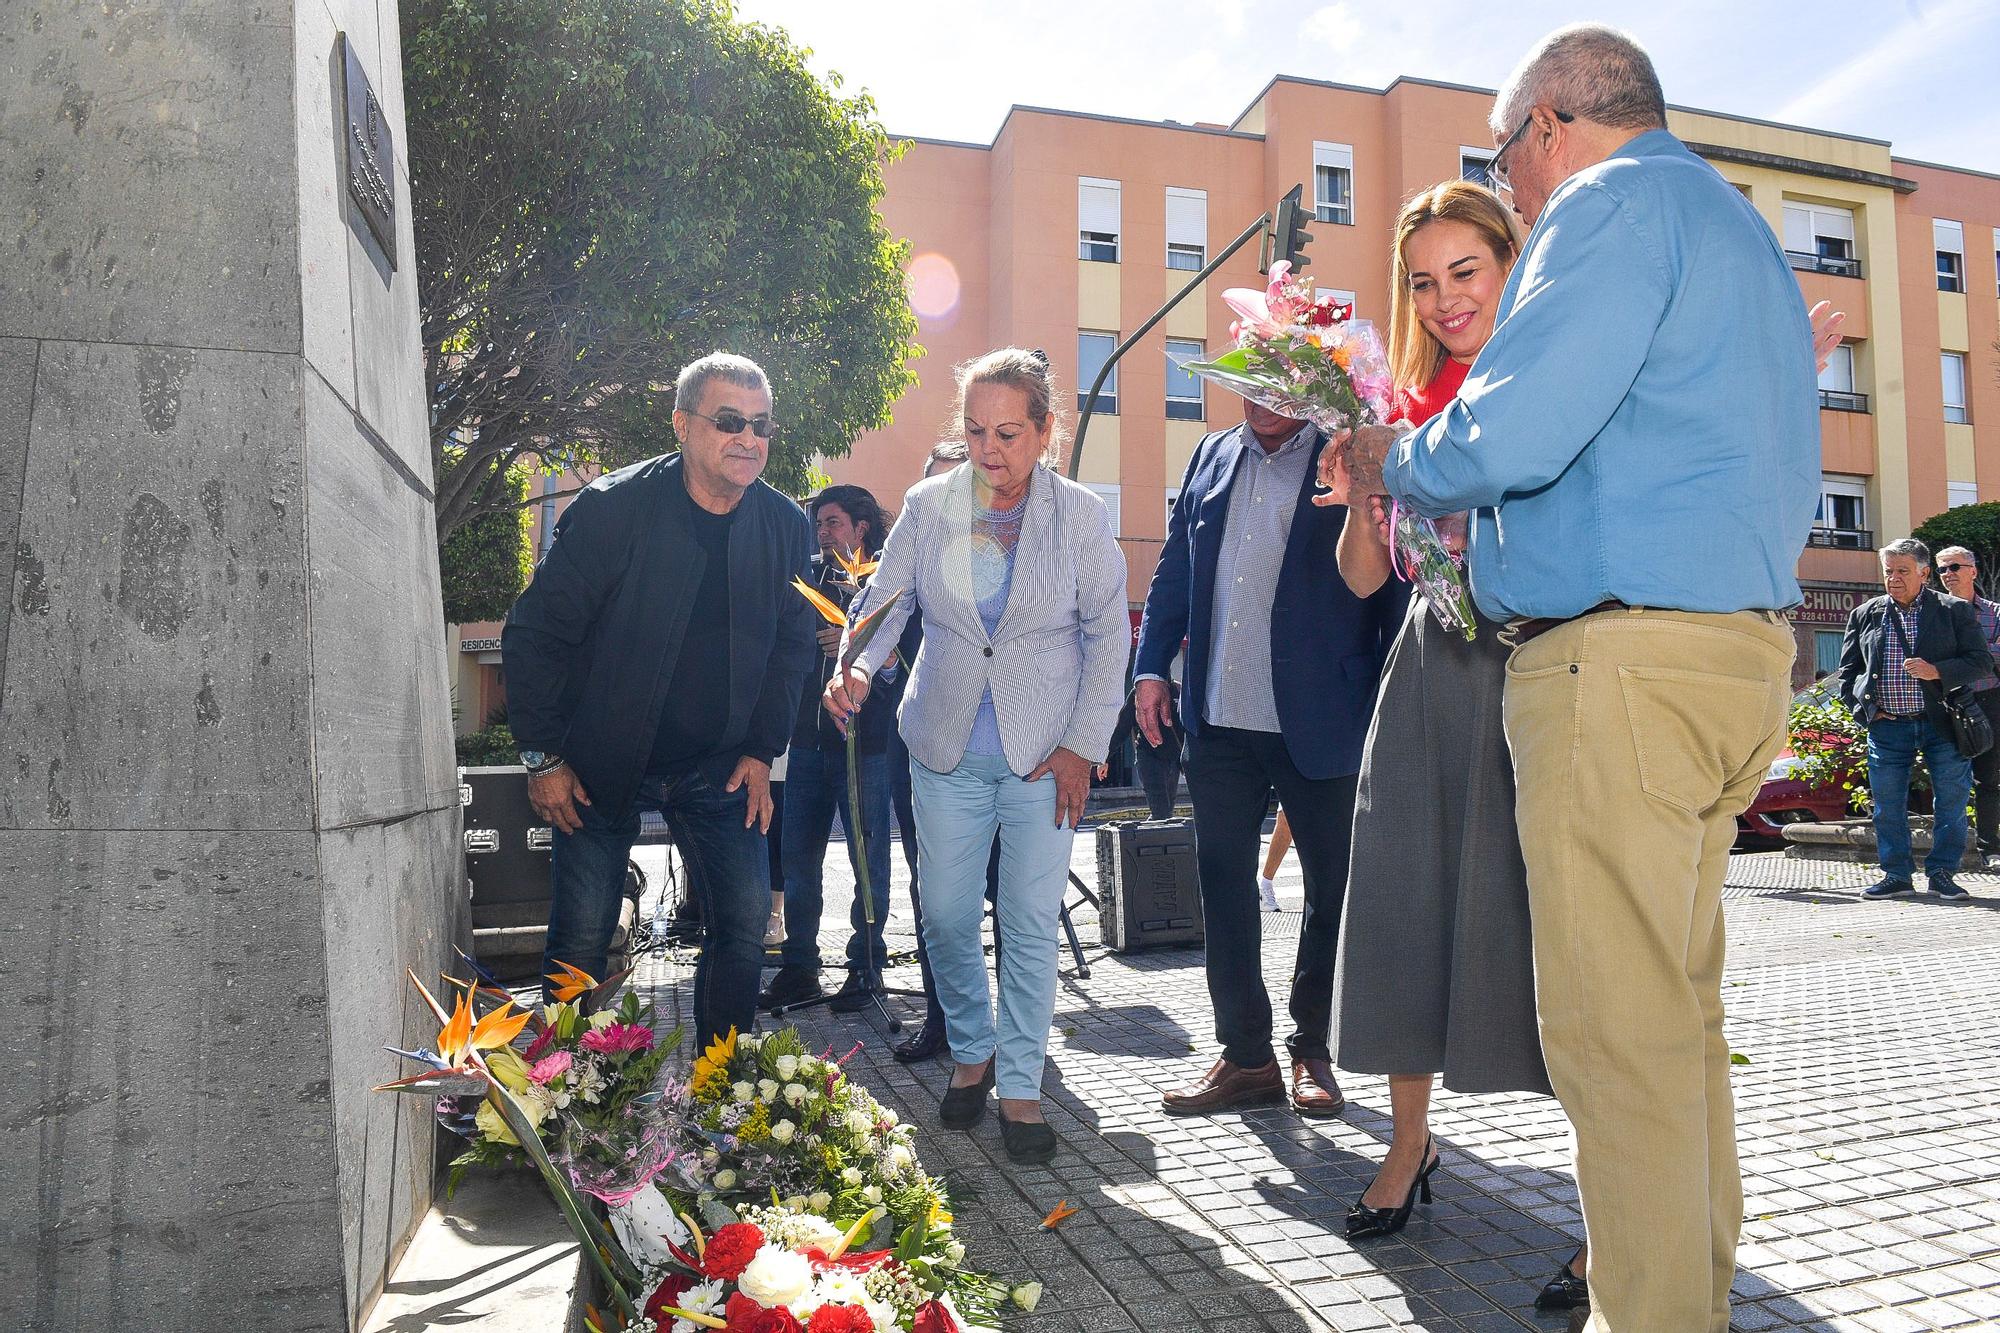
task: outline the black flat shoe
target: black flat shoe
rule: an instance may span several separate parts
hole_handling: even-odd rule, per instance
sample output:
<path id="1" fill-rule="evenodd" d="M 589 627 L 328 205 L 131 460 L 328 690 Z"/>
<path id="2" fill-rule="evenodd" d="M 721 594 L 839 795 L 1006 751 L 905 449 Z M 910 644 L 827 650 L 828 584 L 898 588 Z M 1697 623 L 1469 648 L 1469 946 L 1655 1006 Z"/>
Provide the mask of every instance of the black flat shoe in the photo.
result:
<path id="1" fill-rule="evenodd" d="M 1002 1133 L 1003 1145 L 1010 1160 L 1018 1165 L 1036 1165 L 1049 1162 L 1058 1152 L 1059 1141 L 1052 1128 L 1044 1122 L 1019 1122 L 1008 1119 L 1004 1113 L 997 1113 Z"/>
<path id="2" fill-rule="evenodd" d="M 868 1007 L 872 995 L 881 989 L 880 976 L 871 977 L 860 971 L 850 971 L 847 980 L 829 1003 L 829 1008 L 832 1012 L 845 1014 L 860 1012 Z"/>
<path id="3" fill-rule="evenodd" d="M 988 1096 L 995 1083 L 994 1061 L 989 1060 L 985 1072 L 974 1085 L 949 1087 L 940 1100 L 939 1119 L 943 1127 L 959 1130 L 968 1130 L 979 1121 L 987 1109 Z"/>
<path id="4" fill-rule="evenodd" d="M 1543 1288 L 1535 1301 L 1535 1309 L 1553 1311 L 1588 1309 L 1589 1299 L 1586 1279 L 1574 1273 L 1573 1266 L 1584 1253 L 1580 1248 Z"/>
<path id="5" fill-rule="evenodd" d="M 757 1006 L 760 1010 L 770 1011 L 820 998 L 824 993 L 819 982 L 817 973 L 814 969 L 785 967 L 780 969 L 758 997 Z"/>
<path id="6" fill-rule="evenodd" d="M 1441 1163 L 1441 1155 L 1436 1154 L 1431 1139 L 1427 1137 L 1425 1148 L 1426 1164 L 1413 1181 L 1406 1199 L 1396 1208 L 1375 1208 L 1359 1202 L 1348 1211 L 1346 1222 L 1346 1237 L 1351 1240 L 1389 1235 L 1401 1231 L 1405 1226 L 1419 1196 L 1426 1205 L 1433 1200 L 1429 1179 Z"/>
<path id="7" fill-rule="evenodd" d="M 942 1018 L 927 1018 L 918 1031 L 892 1047 L 892 1054 L 897 1061 L 904 1063 L 916 1063 L 931 1059 L 943 1051 L 948 1042 Z"/>

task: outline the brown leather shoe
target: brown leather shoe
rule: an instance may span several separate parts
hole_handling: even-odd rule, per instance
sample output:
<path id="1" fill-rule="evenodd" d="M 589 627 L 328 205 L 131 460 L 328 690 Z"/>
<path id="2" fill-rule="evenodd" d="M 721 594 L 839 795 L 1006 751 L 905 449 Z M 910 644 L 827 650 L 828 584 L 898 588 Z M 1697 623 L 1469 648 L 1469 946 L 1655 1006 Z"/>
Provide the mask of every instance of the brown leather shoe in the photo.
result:
<path id="1" fill-rule="evenodd" d="M 1293 1109 L 1302 1116 L 1312 1118 L 1330 1118 L 1338 1116 L 1345 1107 L 1345 1099 L 1339 1088 L 1329 1061 L 1325 1059 L 1296 1059 L 1292 1059 L 1289 1100 Z"/>
<path id="2" fill-rule="evenodd" d="M 1284 1084 L 1275 1059 L 1256 1067 L 1244 1067 L 1219 1058 L 1213 1067 L 1195 1084 L 1162 1095 L 1161 1106 L 1166 1113 L 1180 1115 L 1200 1115 L 1240 1106 L 1276 1102 L 1284 1096 Z"/>

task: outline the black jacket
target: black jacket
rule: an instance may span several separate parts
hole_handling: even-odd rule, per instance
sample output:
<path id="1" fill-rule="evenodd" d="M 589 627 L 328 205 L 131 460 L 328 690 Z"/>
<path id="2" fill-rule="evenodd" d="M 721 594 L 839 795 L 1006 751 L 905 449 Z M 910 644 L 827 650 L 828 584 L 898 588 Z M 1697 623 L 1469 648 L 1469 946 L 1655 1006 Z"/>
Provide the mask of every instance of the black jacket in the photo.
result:
<path id="1" fill-rule="evenodd" d="M 521 747 L 560 754 L 569 762 L 600 812 L 616 820 L 629 812 L 654 744 L 664 697 L 681 651 L 728 651 L 730 680 L 728 716 L 717 719 L 713 748 L 697 765 L 719 787 L 744 755 L 770 761 L 785 749 L 802 683 L 816 650 L 813 611 L 789 581 L 807 574 L 815 544 L 811 524 L 795 503 L 760 481 L 744 494 L 729 534 L 731 618 L 727 645 L 708 642 L 687 619 L 706 564 L 687 522 L 689 499 L 677 453 L 654 458 L 597 479 L 573 500 L 556 526 L 554 539 L 508 619 L 501 639 L 510 725 Z"/>
<path id="2" fill-rule="evenodd" d="M 1993 661 L 1972 604 L 1926 587 L 1918 594 L 1919 624 L 1914 643 L 1915 655 L 1931 663 L 1941 673 L 1938 683 L 1923 683 L 1926 718 L 1949 735 L 1950 721 L 1943 703 L 1943 693 L 1969 684 L 1993 668 Z M 1844 632 L 1839 679 L 1840 697 L 1863 726 L 1875 718 L 1877 684 L 1889 636 L 1895 633 L 1885 616 L 1891 600 L 1885 593 L 1852 609 Z"/>
<path id="3" fill-rule="evenodd" d="M 807 672 L 790 741 L 792 749 L 813 748 L 828 752 L 844 751 L 846 740 L 823 706 L 824 690 L 833 673 L 835 659 L 815 648 L 815 667 Z M 870 693 L 860 713 L 857 749 L 862 754 L 880 754 L 886 752 L 913 652 L 899 657 L 893 672 L 879 673 L 871 683 Z M 854 596 L 826 574 L 822 565 L 808 581 L 845 610 Z M 814 612 L 815 632 L 824 623 Z M 906 629 L 905 643 L 912 638 Z"/>

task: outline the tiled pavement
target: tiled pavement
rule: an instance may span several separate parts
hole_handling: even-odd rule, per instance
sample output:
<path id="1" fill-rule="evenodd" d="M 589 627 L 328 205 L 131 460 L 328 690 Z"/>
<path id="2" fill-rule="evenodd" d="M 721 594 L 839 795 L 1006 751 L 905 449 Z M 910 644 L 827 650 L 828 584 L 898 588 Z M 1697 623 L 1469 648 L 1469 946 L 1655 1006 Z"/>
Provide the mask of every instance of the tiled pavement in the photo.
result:
<path id="1" fill-rule="evenodd" d="M 1098 948 L 1095 913 L 1075 912 L 1092 976 L 1079 978 L 1066 949 L 1045 1093 L 1066 1151 L 1048 1167 L 1022 1170 L 1007 1164 L 991 1117 L 969 1136 L 934 1128 L 947 1065 L 906 1068 L 891 1060 L 879 1018 L 811 1010 L 797 1017 L 808 1037 L 839 1052 L 861 1043 L 849 1068 L 918 1125 L 924 1162 L 950 1176 L 974 1263 L 1048 1286 L 1038 1313 L 1009 1322 L 1023 1333 L 1207 1328 L 1301 1330 L 1562 1328 L 1560 1317 L 1536 1317 L 1530 1302 L 1580 1234 L 1564 1121 L 1553 1101 L 1524 1095 L 1468 1097 L 1439 1090 L 1432 1120 L 1445 1157 L 1435 1200 L 1397 1237 L 1350 1245 L 1341 1233 L 1342 1215 L 1370 1179 L 1389 1135 L 1385 1086 L 1374 1078 L 1343 1079 L 1350 1106 L 1339 1121 L 1305 1122 L 1278 1108 L 1181 1121 L 1157 1110 L 1158 1093 L 1200 1074 L 1214 1053 L 1200 951 L 1175 949 L 1120 957 Z M 1732 943 L 1727 987 L 1737 1098 L 1748 1201 L 1734 1327 L 1902 1331 L 2000 1327 L 2000 877 L 1966 876 L 1977 901 L 1953 907 L 1928 898 L 1873 904 L 1857 897 L 1867 869 L 1758 854 L 1733 860 L 1726 912 Z M 1279 888 L 1288 912 L 1265 918 L 1265 978 L 1279 1004 L 1299 922 L 1297 866 L 1289 857 Z M 639 973 L 670 1013 L 685 1000 L 686 960 L 656 955 Z M 843 919 L 851 882 L 841 847 L 828 856 L 828 902 Z M 898 855 L 892 949 L 911 942 L 904 872 Z M 1083 1207 L 1051 1233 L 1039 1219 L 1061 1199 Z M 1074 854 L 1077 874 L 1095 883 L 1089 830 Z M 650 848 L 641 860 L 657 885 L 663 852 Z M 891 969 L 890 984 L 918 984 L 912 965 Z M 845 936 L 826 931 L 824 953 L 839 958 Z"/>

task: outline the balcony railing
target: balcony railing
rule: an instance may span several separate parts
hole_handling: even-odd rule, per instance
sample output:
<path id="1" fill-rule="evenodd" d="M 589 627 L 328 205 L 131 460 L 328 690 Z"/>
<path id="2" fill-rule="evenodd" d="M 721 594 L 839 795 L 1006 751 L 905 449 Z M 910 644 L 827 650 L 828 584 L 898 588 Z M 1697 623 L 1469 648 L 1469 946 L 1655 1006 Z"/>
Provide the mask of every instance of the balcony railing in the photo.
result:
<path id="1" fill-rule="evenodd" d="M 1815 527 L 1809 537 L 1808 546 L 1858 550 L 1874 550 L 1873 530 Z"/>
<path id="2" fill-rule="evenodd" d="M 1863 275 L 1859 259 L 1826 257 L 1810 253 L 1787 250 L 1786 255 L 1791 267 L 1796 270 L 1859 278 Z"/>
<path id="3" fill-rule="evenodd" d="M 1865 413 L 1869 411 L 1868 394 L 1844 391 L 1821 389 L 1819 393 L 1820 406 L 1825 409 L 1848 412 Z"/>

